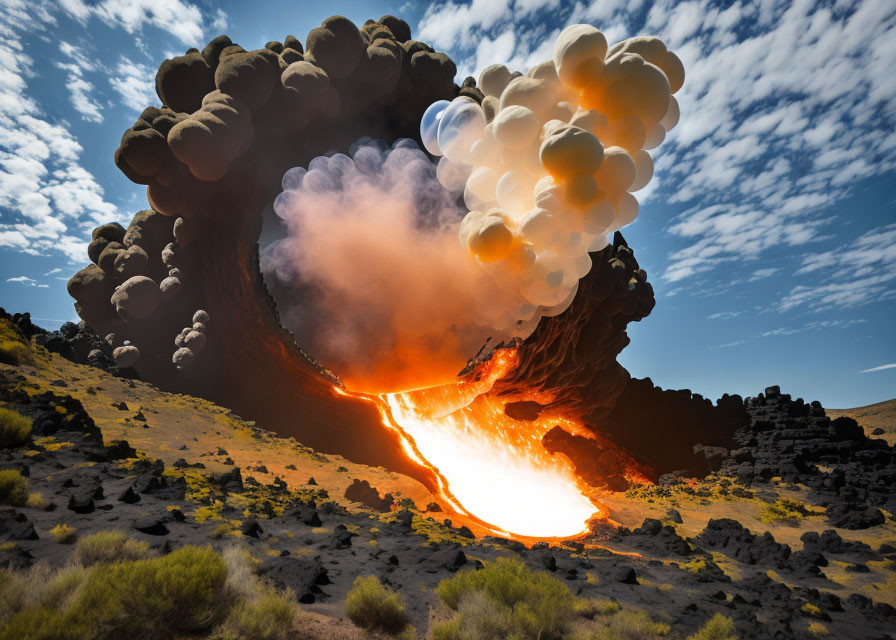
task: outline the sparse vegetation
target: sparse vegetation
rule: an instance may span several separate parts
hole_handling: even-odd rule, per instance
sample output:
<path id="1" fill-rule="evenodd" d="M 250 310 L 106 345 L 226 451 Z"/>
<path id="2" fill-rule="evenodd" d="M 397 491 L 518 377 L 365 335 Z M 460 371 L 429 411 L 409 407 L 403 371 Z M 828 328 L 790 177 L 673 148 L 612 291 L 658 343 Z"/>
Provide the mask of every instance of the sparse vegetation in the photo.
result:
<path id="1" fill-rule="evenodd" d="M 83 538 L 78 542 L 75 552 L 75 560 L 85 567 L 91 567 L 98 564 L 109 564 L 124 561 L 132 561 L 150 558 L 153 554 L 146 542 L 131 539 L 124 532 L 111 530 L 109 531 L 101 531 Z"/>
<path id="2" fill-rule="evenodd" d="M 38 640 L 109 640 L 120 637 L 147 638 L 170 638 L 211 632 L 211 637 L 221 640 L 282 640 L 293 627 L 295 612 L 292 595 L 278 593 L 258 579 L 244 556 L 225 557 L 209 548 L 183 547 L 166 556 L 127 560 L 125 552 L 120 552 L 117 560 L 84 566 L 74 565 L 54 571 L 41 563 L 22 573 L 0 572 L 0 640 L 28 638 Z M 108 548 L 127 549 L 141 548 L 132 540 L 122 543 L 106 532 L 100 534 L 105 559 L 111 558 Z M 82 540 L 97 544 L 96 535 Z"/>
<path id="3" fill-rule="evenodd" d="M 359 576 L 355 580 L 347 595 L 345 605 L 346 615 L 355 625 L 365 629 L 383 631 L 390 634 L 397 634 L 403 631 L 407 626 L 408 620 L 399 597 L 394 591 L 383 585 L 376 576 Z"/>
<path id="4" fill-rule="evenodd" d="M 33 509 L 43 509 L 47 507 L 47 502 L 44 498 L 42 494 L 38 492 L 34 492 L 29 494 L 26 502 L 26 506 Z"/>
<path id="5" fill-rule="evenodd" d="M 576 608 L 576 599 L 566 585 L 545 572 L 533 572 L 517 559 L 500 558 L 478 571 L 466 570 L 439 584 L 436 591 L 445 606 L 458 613 L 453 619 L 437 624 L 433 630 L 434 640 L 459 640 L 471 637 L 535 639 L 544 640 L 559 639 L 569 630 Z"/>
<path id="6" fill-rule="evenodd" d="M 760 515 L 760 519 L 767 524 L 778 523 L 794 525 L 801 519 L 807 516 L 824 514 L 825 508 L 808 506 L 795 500 L 787 499 L 779 499 L 775 502 L 764 506 Z"/>
<path id="7" fill-rule="evenodd" d="M 18 366 L 24 364 L 31 364 L 34 360 L 34 355 L 30 345 L 21 333 L 7 320 L 0 320 L 0 363 Z"/>
<path id="8" fill-rule="evenodd" d="M 268 586 L 253 597 L 242 600 L 230 611 L 225 621 L 214 637 L 221 640 L 280 640 L 288 636 L 296 614 L 296 608 L 291 594 L 280 594 Z"/>
<path id="9" fill-rule="evenodd" d="M 57 543 L 64 544 L 70 544 L 74 542 L 76 538 L 76 530 L 75 528 L 64 523 L 59 523 L 52 528 L 49 532 L 50 534 Z"/>
<path id="10" fill-rule="evenodd" d="M 830 633 L 827 627 L 819 622 L 813 622 L 808 625 L 807 631 L 810 634 L 817 637 L 822 637 L 826 636 Z"/>
<path id="11" fill-rule="evenodd" d="M 0 448 L 18 447 L 26 443 L 31 435 L 32 425 L 31 420 L 11 409 L 0 407 Z"/>
<path id="12" fill-rule="evenodd" d="M 0 504 L 4 504 L 18 507 L 23 506 L 27 503 L 28 497 L 28 481 L 18 470 L 10 469 L 0 470 Z"/>
<path id="13" fill-rule="evenodd" d="M 702 629 L 695 634 L 689 637 L 688 640 L 737 640 L 733 622 L 731 619 L 717 612 Z"/>
<path id="14" fill-rule="evenodd" d="M 612 600 L 595 600 L 583 598 L 579 598 L 576 602 L 574 608 L 575 613 L 588 619 L 593 619 L 597 616 L 607 616 L 618 612 L 621 608 L 617 602 Z"/>
<path id="15" fill-rule="evenodd" d="M 591 640 L 652 640 L 667 636 L 670 631 L 669 625 L 653 621 L 649 615 L 641 610 L 633 609 L 629 610 L 621 610 L 606 618 L 600 620 L 596 628 L 587 637 Z"/>
<path id="16" fill-rule="evenodd" d="M 800 608 L 801 612 L 806 615 L 812 617 L 821 617 L 822 613 L 819 607 L 810 603 L 806 602 Z"/>

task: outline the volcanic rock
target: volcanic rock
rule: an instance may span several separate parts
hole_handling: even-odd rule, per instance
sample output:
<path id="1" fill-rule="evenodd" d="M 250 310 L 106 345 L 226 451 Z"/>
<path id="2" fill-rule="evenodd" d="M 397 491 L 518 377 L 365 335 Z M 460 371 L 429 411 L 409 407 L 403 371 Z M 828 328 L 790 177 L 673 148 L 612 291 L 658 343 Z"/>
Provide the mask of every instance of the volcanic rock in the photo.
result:
<path id="1" fill-rule="evenodd" d="M 347 487 L 344 493 L 344 497 L 349 500 L 363 504 L 378 512 L 385 513 L 389 512 L 393 503 L 393 498 L 391 494 L 387 494 L 381 498 L 377 489 L 373 488 L 367 480 L 363 480 L 354 479 L 351 485 Z"/>
<path id="2" fill-rule="evenodd" d="M 166 535 L 170 532 L 165 525 L 159 520 L 152 518 L 142 518 L 134 522 L 134 529 L 148 535 L 158 536 Z"/>

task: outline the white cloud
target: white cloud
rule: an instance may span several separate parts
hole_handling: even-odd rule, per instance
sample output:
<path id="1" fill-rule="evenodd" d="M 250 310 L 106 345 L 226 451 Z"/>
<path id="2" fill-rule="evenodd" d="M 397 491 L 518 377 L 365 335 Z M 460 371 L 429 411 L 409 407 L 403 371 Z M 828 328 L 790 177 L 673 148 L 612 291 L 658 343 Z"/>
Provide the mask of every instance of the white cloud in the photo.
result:
<path id="1" fill-rule="evenodd" d="M 854 241 L 831 251 L 807 255 L 796 273 L 818 280 L 813 283 L 796 285 L 779 303 L 779 310 L 784 311 L 800 308 L 816 311 L 828 308 L 843 308 L 857 306 L 893 297 L 896 293 L 896 223 L 865 232 Z"/>
<path id="2" fill-rule="evenodd" d="M 749 282 L 752 282 L 770 277 L 776 273 L 781 269 L 778 268 L 762 268 L 754 271 L 749 279 Z"/>
<path id="3" fill-rule="evenodd" d="M 736 312 L 717 312 L 706 317 L 710 320 L 721 319 L 731 319 L 742 315 L 743 311 L 738 311 Z"/>
<path id="4" fill-rule="evenodd" d="M 28 81 L 33 63 L 21 40 L 23 30 L 41 28 L 41 23 L 26 19 L 32 6 L 18 0 L 2 0 L 0 14 L 0 117 L 0 246 L 29 254 L 43 254 L 60 252 L 74 260 L 83 260 L 88 228 L 99 222 L 119 218 L 117 208 L 105 200 L 103 190 L 93 175 L 80 165 L 82 150 L 68 123 L 50 121 L 28 91 Z M 77 57 L 78 53 L 73 47 L 60 45 L 60 50 L 69 62 L 82 71 L 89 67 L 90 63 Z M 52 24 L 53 17 L 36 10 L 31 15 Z"/>
<path id="5" fill-rule="evenodd" d="M 226 27 L 226 14 L 219 8 L 211 16 L 205 15 L 198 5 L 180 0 L 131 0 L 124 2 L 117 0 L 101 0 L 97 2 L 86 2 L 82 0 L 60 0 L 60 5 L 72 17 L 84 24 L 92 17 L 96 17 L 109 26 L 121 28 L 132 34 L 139 33 L 145 26 L 152 26 L 171 34 L 185 44 L 202 46 L 204 34 L 208 31 L 220 31 Z"/>
<path id="6" fill-rule="evenodd" d="M 48 288 L 49 285 L 42 283 L 40 283 L 29 277 L 26 276 L 10 277 L 5 281 L 13 283 L 18 283 L 27 286 L 38 288 Z"/>
<path id="7" fill-rule="evenodd" d="M 133 0 L 129 2 L 68 0 L 31 3 L 21 0 L 0 0 L 0 247 L 35 255 L 60 253 L 75 261 L 83 261 L 90 227 L 113 220 L 124 221 L 116 206 L 106 200 L 104 190 L 93 174 L 82 166 L 82 147 L 68 122 L 51 119 L 29 91 L 29 79 L 35 76 L 33 60 L 23 42 L 25 35 L 35 33 L 57 23 L 55 14 L 61 12 L 85 25 L 93 18 L 134 35 L 140 47 L 139 36 L 146 27 L 159 28 L 186 44 L 203 46 L 206 32 L 219 33 L 226 27 L 226 15 L 221 9 L 207 10 L 184 0 Z M 88 51 L 89 44 L 62 42 L 58 46 L 59 57 L 49 62 L 66 73 L 65 84 L 75 111 L 86 121 L 102 122 L 103 116 L 90 75 L 110 70 L 100 68 Z M 153 70 L 123 57 L 113 71 L 112 86 L 126 106 L 137 111 L 154 101 Z"/>
<path id="8" fill-rule="evenodd" d="M 88 60 L 78 48 L 63 40 L 60 44 L 60 51 L 65 58 L 61 61 L 57 61 L 56 66 L 67 73 L 66 86 L 70 93 L 71 101 L 74 107 L 81 115 L 84 120 L 97 123 L 102 122 L 103 117 L 99 103 L 93 99 L 91 95 L 94 89 L 93 84 L 84 78 L 84 73 L 95 70 L 94 64 Z"/>
<path id="9" fill-rule="evenodd" d="M 119 94 L 122 104 L 139 113 L 146 107 L 159 101 L 155 91 L 154 72 L 147 65 L 134 62 L 123 55 L 115 68 L 115 75 L 109 77 L 110 86 Z"/>
<path id="10" fill-rule="evenodd" d="M 890 363 L 892 364 L 887 364 L 860 371 L 860 373 L 864 373 L 875 372 L 889 369 L 896 368 L 896 363 Z"/>
<path id="11" fill-rule="evenodd" d="M 513 17 L 510 0 L 473 0 L 470 5 L 458 2 L 434 3 L 428 7 L 418 25 L 418 38 L 438 48 L 446 49 L 458 45 L 462 48 L 469 47 L 478 40 L 479 33 Z"/>

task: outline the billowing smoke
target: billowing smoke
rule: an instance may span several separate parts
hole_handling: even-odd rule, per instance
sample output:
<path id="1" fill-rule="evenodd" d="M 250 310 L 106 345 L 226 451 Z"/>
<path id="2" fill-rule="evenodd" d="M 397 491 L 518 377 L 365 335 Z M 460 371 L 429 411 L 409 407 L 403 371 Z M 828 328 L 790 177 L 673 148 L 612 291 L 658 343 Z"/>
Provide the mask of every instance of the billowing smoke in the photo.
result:
<path id="1" fill-rule="evenodd" d="M 391 149 L 363 140 L 347 155 L 315 158 L 308 167 L 288 170 L 274 208 L 290 232 L 267 252 L 263 269 L 312 293 L 294 304 L 287 300 L 284 325 L 311 339 L 311 352 L 356 389 L 382 391 L 418 388 L 450 380 L 489 335 L 498 338 L 529 335 L 541 317 L 559 314 L 571 304 L 581 278 L 592 268 L 589 253 L 606 247 L 608 234 L 636 220 L 639 204 L 631 193 L 645 187 L 654 173 L 649 150 L 659 145 L 678 119 L 678 105 L 672 94 L 682 86 L 684 74 L 680 61 L 658 38 L 631 38 L 608 49 L 603 33 L 588 25 L 575 25 L 562 32 L 555 43 L 553 60 L 534 66 L 526 75 L 512 73 L 503 65 L 488 67 L 480 76 L 481 103 L 466 95 L 432 104 L 421 120 L 421 138 L 428 152 L 441 157 L 435 165 L 411 141 L 400 141 Z"/>
<path id="2" fill-rule="evenodd" d="M 461 192 L 469 212 L 462 223 L 460 241 L 479 262 L 529 304 L 514 308 L 513 320 L 528 324 L 539 305 L 559 313 L 568 306 L 579 279 L 591 269 L 588 253 L 606 247 L 607 234 L 635 221 L 639 204 L 631 193 L 645 187 L 653 175 L 653 162 L 647 150 L 658 146 L 678 119 L 678 104 L 672 95 L 683 83 L 682 63 L 657 38 L 633 38 L 608 49 L 603 33 L 589 25 L 576 25 L 563 30 L 555 44 L 552 60 L 535 66 L 524 76 L 514 77 L 504 65 L 489 66 L 480 76 L 479 85 L 485 96 L 481 105 L 464 96 L 433 104 L 424 115 L 421 131 L 426 148 L 440 157 L 439 174 L 445 187 Z"/>
<path id="3" fill-rule="evenodd" d="M 273 207 L 288 229 L 288 237 L 271 245 L 263 255 L 262 270 L 281 282 L 311 290 L 311 294 L 279 301 L 283 325 L 308 340 L 311 353 L 339 374 L 350 388 L 375 391 L 415 388 L 444 382 L 456 374 L 494 329 L 495 316 L 510 303 L 510 297 L 483 275 L 456 239 L 464 211 L 437 181 L 435 164 L 411 140 L 401 139 L 391 148 L 372 140 L 360 140 L 349 153 L 315 158 L 306 169 L 297 166 L 283 175 L 283 190 Z"/>

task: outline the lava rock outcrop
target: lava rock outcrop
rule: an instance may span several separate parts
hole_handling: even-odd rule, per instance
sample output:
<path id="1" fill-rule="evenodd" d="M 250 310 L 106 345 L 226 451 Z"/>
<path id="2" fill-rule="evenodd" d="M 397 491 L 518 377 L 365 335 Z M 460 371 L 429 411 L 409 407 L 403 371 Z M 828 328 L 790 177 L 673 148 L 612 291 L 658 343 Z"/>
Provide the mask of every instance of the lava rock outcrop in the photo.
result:
<path id="1" fill-rule="evenodd" d="M 809 403 L 782 393 L 778 386 L 772 386 L 756 397 L 747 399 L 745 407 L 749 421 L 734 433 L 735 448 L 729 451 L 721 462 L 719 473 L 732 477 L 745 484 L 763 484 L 778 478 L 787 483 L 802 484 L 812 488 L 814 502 L 827 508 L 827 516 L 831 525 L 848 529 L 863 529 L 883 523 L 885 519 L 881 509 L 894 513 L 896 501 L 892 488 L 896 483 L 896 449 L 882 439 L 866 437 L 862 429 L 853 419 L 846 417 L 829 419 L 819 401 Z"/>

